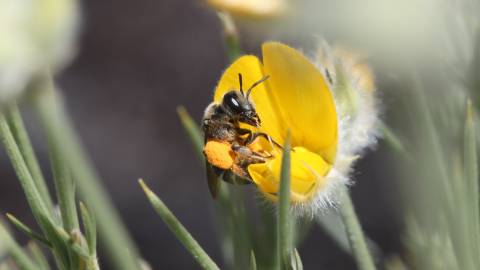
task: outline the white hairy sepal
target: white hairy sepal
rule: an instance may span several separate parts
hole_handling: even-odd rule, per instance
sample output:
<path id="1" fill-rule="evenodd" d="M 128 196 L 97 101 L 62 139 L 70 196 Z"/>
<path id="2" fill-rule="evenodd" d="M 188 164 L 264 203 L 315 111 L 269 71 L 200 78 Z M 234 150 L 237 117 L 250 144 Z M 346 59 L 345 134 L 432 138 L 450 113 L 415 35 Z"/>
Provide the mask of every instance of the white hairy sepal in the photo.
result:
<path id="1" fill-rule="evenodd" d="M 316 193 L 309 201 L 293 203 L 290 209 L 292 215 L 299 217 L 309 217 L 313 218 L 317 215 L 336 209 L 339 203 L 339 195 L 343 186 L 352 184 L 351 175 L 355 163 L 364 154 L 365 150 L 375 146 L 380 135 L 379 104 L 375 95 L 375 89 L 363 89 L 362 79 L 374 79 L 359 77 L 363 74 L 353 71 L 355 62 L 343 60 L 332 52 L 332 51 L 324 41 L 313 61 L 328 83 L 333 94 L 337 112 L 338 128 L 338 142 L 336 158 L 329 172 L 317 181 L 326 183 L 318 187 Z M 259 196 L 267 206 L 275 207 L 271 200 L 267 200 L 264 196 Z"/>
<path id="2" fill-rule="evenodd" d="M 338 120 L 338 143 L 336 159 L 332 167 L 325 177 L 325 185 L 319 188 L 316 194 L 310 201 L 294 204 L 291 211 L 296 215 L 313 217 L 337 207 L 341 186 L 352 184 L 351 175 L 355 162 L 364 154 L 365 150 L 375 146 L 380 135 L 379 128 L 380 124 L 379 115 L 379 103 L 375 95 L 375 89 L 362 89 L 361 80 L 366 79 L 373 80 L 373 78 L 361 78 L 359 72 L 354 72 L 352 62 L 343 60 L 332 52 L 324 42 L 316 57 L 316 65 L 328 82 L 335 100 Z"/>

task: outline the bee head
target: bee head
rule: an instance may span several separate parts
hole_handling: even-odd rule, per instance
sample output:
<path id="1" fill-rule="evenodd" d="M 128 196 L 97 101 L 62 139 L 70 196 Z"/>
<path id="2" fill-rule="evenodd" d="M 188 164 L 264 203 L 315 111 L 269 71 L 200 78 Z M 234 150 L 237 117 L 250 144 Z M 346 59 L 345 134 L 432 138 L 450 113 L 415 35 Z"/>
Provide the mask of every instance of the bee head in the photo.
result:
<path id="1" fill-rule="evenodd" d="M 254 83 L 250 87 L 245 93 L 243 89 L 242 76 L 240 73 L 238 74 L 239 80 L 240 91 L 234 90 L 230 91 L 225 94 L 222 101 L 222 105 L 227 112 L 241 122 L 249 124 L 256 127 L 260 127 L 260 120 L 252 102 L 250 101 L 249 97 L 252 91 L 255 87 L 269 78 L 268 75 Z"/>
<path id="2" fill-rule="evenodd" d="M 254 106 L 242 92 L 235 90 L 233 90 L 226 93 L 223 98 L 222 102 L 222 106 L 226 111 L 240 122 L 246 123 L 256 127 L 260 126 L 260 120 L 257 114 Z"/>

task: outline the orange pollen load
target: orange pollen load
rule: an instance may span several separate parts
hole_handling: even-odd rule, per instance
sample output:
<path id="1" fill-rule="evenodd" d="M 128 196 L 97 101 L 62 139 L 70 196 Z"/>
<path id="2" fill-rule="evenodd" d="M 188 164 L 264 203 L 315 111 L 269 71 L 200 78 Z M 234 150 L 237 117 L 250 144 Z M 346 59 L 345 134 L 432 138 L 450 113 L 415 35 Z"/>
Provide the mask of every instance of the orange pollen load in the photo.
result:
<path id="1" fill-rule="evenodd" d="M 211 140 L 205 144 L 204 149 L 204 153 L 206 157 L 208 162 L 212 165 L 221 169 L 225 169 L 226 170 L 231 168 L 234 163 L 234 159 L 235 155 L 231 148 L 231 144 L 227 142 L 223 142 Z"/>

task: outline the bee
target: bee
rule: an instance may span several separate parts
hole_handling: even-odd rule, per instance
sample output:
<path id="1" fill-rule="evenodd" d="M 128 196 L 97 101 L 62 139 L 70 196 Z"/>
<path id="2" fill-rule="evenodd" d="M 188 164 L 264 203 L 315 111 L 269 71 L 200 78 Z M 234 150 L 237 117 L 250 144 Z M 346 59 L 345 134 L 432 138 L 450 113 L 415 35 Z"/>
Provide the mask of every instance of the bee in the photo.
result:
<path id="1" fill-rule="evenodd" d="M 271 139 L 269 135 L 261 132 L 255 132 L 249 129 L 240 127 L 241 122 L 257 129 L 261 125 L 261 121 L 250 98 L 251 91 L 257 86 L 269 78 L 269 76 L 264 77 L 251 85 L 246 92 L 243 90 L 242 81 L 242 75 L 238 73 L 239 79 L 239 90 L 234 89 L 227 92 L 223 97 L 221 103 L 212 102 L 206 109 L 202 121 L 202 129 L 204 133 L 204 153 L 206 160 L 207 179 L 210 192 L 213 198 L 217 196 L 219 185 L 219 177 L 227 182 L 237 184 L 248 184 L 252 182 L 247 170 L 248 165 L 258 163 L 264 163 L 268 157 L 272 157 L 269 154 L 257 152 L 250 145 L 259 137 L 263 137 L 276 146 L 281 147 Z"/>

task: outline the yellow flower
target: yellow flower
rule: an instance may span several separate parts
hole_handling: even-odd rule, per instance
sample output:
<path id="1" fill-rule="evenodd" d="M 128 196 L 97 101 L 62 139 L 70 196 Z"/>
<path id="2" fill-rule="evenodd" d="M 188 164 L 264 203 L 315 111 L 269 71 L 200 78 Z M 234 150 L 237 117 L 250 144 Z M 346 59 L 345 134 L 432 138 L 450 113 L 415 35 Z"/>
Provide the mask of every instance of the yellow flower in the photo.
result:
<path id="1" fill-rule="evenodd" d="M 253 17 L 261 18 L 262 17 L 273 17 L 278 16 L 283 14 L 286 10 L 287 5 L 285 0 L 264 0 L 260 1 L 256 0 L 207 0 L 208 4 L 209 4 L 215 8 L 226 11 L 234 15 Z"/>
<path id="2" fill-rule="evenodd" d="M 230 90 L 239 88 L 238 73 L 242 73 L 244 85 L 250 85 L 269 74 L 269 79 L 255 88 L 251 95 L 251 99 L 255 105 L 262 124 L 259 131 L 269 134 L 274 140 L 283 146 L 288 130 L 291 134 L 291 202 L 300 205 L 318 201 L 318 195 L 327 190 L 331 183 L 329 176 L 336 160 L 338 136 L 338 125 L 336 109 L 333 95 L 322 73 L 305 57 L 295 49 L 279 43 L 269 42 L 262 45 L 263 63 L 257 57 L 250 55 L 241 57 L 232 64 L 223 74 L 217 86 L 214 97 L 215 102 L 220 102 L 224 94 Z M 275 200 L 278 190 L 281 159 L 281 150 L 272 148 L 267 144 L 260 144 L 256 147 L 262 147 L 274 156 L 265 163 L 253 164 L 248 167 L 248 171 L 259 190 L 268 198 Z"/>

